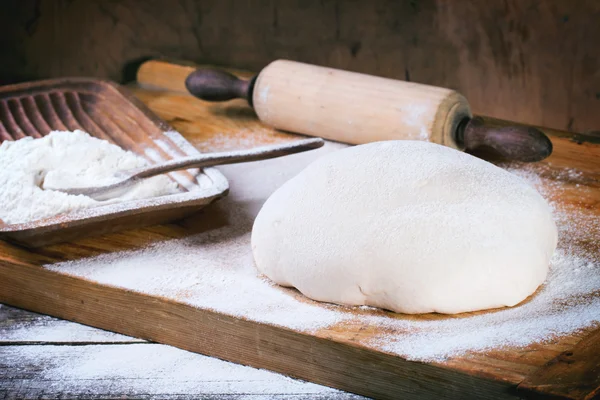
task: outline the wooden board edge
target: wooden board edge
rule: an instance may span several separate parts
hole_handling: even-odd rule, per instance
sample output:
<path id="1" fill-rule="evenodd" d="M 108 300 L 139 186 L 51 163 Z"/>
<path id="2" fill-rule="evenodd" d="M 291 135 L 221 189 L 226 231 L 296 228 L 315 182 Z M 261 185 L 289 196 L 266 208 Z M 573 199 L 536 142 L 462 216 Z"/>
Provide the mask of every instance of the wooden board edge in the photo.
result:
<path id="1" fill-rule="evenodd" d="M 518 392 L 531 398 L 542 397 L 588 400 L 600 398 L 600 330 L 596 330 L 585 337 L 571 349 L 562 353 L 547 363 L 525 379 L 517 387 Z"/>
<path id="2" fill-rule="evenodd" d="M 0 261 L 0 302 L 14 306 L 138 338 L 171 345 L 186 350 L 253 367 L 266 369 L 296 378 L 371 397 L 384 399 L 463 398 L 470 396 L 483 399 L 516 398 L 516 387 L 508 383 L 469 375 L 447 368 L 410 361 L 384 353 L 376 353 L 362 347 L 333 341 L 294 331 L 200 309 L 167 299 L 100 284 L 30 265 L 17 265 Z"/>

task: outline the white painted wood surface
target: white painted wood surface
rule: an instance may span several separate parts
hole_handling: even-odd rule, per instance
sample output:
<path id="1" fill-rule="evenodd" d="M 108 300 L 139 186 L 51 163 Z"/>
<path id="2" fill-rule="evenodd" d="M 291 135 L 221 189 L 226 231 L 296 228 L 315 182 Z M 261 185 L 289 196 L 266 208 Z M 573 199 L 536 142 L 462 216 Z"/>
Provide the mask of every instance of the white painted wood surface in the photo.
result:
<path id="1" fill-rule="evenodd" d="M 223 399 L 227 398 L 246 399 L 305 399 L 316 400 L 333 399 L 338 400 L 361 399 L 362 397 L 337 391 L 326 387 L 291 379 L 275 373 L 234 364 L 167 346 L 153 343 L 21 310 L 0 304 L 0 400 L 37 398 L 52 399 L 75 398 L 95 399 L 130 398 L 157 399 Z"/>

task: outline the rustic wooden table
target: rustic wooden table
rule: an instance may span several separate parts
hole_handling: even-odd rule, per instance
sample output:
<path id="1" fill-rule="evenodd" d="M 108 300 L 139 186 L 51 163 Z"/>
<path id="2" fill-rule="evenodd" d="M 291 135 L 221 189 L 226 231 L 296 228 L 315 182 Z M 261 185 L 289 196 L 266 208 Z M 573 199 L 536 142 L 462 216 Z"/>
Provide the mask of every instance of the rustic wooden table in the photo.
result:
<path id="1" fill-rule="evenodd" d="M 101 330 L 0 304 L 0 399 L 62 399 L 66 398 L 105 399 L 141 398 L 146 399 L 211 399 L 240 398 L 256 400 L 265 398 L 272 399 L 348 400 L 364 398 L 317 385 L 290 379 L 278 374 L 226 362 L 162 345 Z M 190 382 L 189 371 L 164 370 L 174 365 L 183 369 L 192 366 L 202 375 L 200 379 Z M 155 362 L 147 359 L 149 354 L 162 359 Z"/>
<path id="2" fill-rule="evenodd" d="M 236 234 L 247 235 L 250 224 L 230 224 L 219 207 L 243 207 L 243 197 L 235 198 L 237 182 L 229 196 L 194 223 L 157 226 L 28 251 L 6 243 L 0 243 L 0 301 L 36 311 L 226 359 L 271 370 L 374 397 L 389 398 L 500 398 L 522 398 L 524 393 L 578 399 L 590 399 L 597 395 L 599 386 L 600 332 L 594 327 L 523 348 L 505 346 L 486 353 L 457 356 L 443 362 L 423 363 L 410 361 L 377 347 L 374 338 L 387 338 L 388 332 L 362 318 L 365 312 L 346 311 L 352 323 L 336 323 L 309 333 L 190 305 L 179 300 L 180 287 L 175 287 L 172 298 L 96 281 L 44 268 L 44 265 L 124 250 L 134 250 L 159 240 L 170 240 L 210 231 L 222 226 Z M 139 398 L 258 397 L 333 398 L 345 395 L 315 385 L 303 384 L 275 375 L 266 375 L 209 358 L 146 342 L 132 341 L 129 337 L 65 325 L 62 335 L 48 332 L 46 326 L 60 323 L 44 316 L 44 327 L 12 328 L 0 336 L 23 342 L 23 346 L 1 346 L 0 363 L 0 387 L 11 385 L 6 398 L 40 397 L 82 397 L 99 398 L 129 396 Z M 175 88 L 165 91 L 131 86 L 135 94 L 201 151 L 219 151 L 226 143 L 249 147 L 289 140 L 289 136 L 262 125 L 248 106 L 239 101 L 217 104 L 204 103 Z M 599 202 L 598 179 L 600 149 L 594 136 L 553 133 L 554 155 L 539 165 L 553 183 L 565 188 L 553 199 L 596 218 Z M 582 244 L 593 254 L 598 254 L 597 228 L 591 225 L 582 237 Z M 421 320 L 434 320 L 440 316 L 424 315 Z M 86 338 L 77 337 L 72 330 L 85 332 Z M 564 174 L 565 169 L 576 169 L 577 175 Z M 386 315 L 396 321 L 406 317 Z M 171 76 L 169 83 L 183 81 Z M 86 346 L 73 348 L 74 342 Z"/>

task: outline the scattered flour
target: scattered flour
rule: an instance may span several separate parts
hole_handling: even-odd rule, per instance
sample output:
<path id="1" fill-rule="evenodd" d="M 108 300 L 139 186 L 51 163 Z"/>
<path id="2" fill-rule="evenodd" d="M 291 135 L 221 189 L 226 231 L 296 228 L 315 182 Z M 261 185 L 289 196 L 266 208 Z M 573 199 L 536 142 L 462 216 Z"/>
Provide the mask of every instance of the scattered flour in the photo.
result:
<path id="1" fill-rule="evenodd" d="M 0 341 L 5 342 L 10 342 L 33 343 L 41 341 L 55 343 L 71 343 L 110 342 L 127 342 L 138 341 L 143 342 L 143 340 L 133 338 L 112 332 L 102 330 L 79 324 L 57 319 L 47 316 L 43 316 L 37 320 L 35 324 L 25 323 L 10 326 L 10 329 L 6 329 L 0 330 Z"/>
<path id="2" fill-rule="evenodd" d="M 344 147 L 339 144 L 328 144 L 320 149 L 276 159 L 246 164 L 224 166 L 219 169 L 230 179 L 231 189 L 229 196 L 219 202 L 211 211 L 220 213 L 222 219 L 229 221 L 225 226 L 182 239 L 161 242 L 141 250 L 106 254 L 91 259 L 47 265 L 47 268 L 114 286 L 127 288 L 150 294 L 178 299 L 189 304 L 255 320 L 307 331 L 334 324 L 349 317 L 316 303 L 297 299 L 289 290 L 280 288 L 267 280 L 257 276 L 249 243 L 253 221 L 264 201 L 279 185 L 287 180 L 320 154 Z"/>
<path id="3" fill-rule="evenodd" d="M 322 395 L 335 396 L 343 393 L 333 389 L 311 383 L 295 380 L 269 371 L 252 368 L 189 352 L 165 345 L 146 343 L 121 345 L 113 344 L 78 346 L 3 346 L 0 350 L 3 364 L 15 369 L 14 375 L 19 376 L 19 368 L 25 365 L 42 366 L 35 377 L 27 376 L 23 384 L 33 390 L 38 382 L 43 387 L 42 392 L 54 398 L 57 394 L 69 394 L 68 398 L 93 395 L 110 396 L 126 394 L 138 398 L 142 393 L 144 397 L 161 398 L 176 394 L 186 398 L 196 398 L 203 395 L 246 395 L 253 399 L 261 398 L 266 399 L 297 395 Z M 358 396 L 344 396 L 344 398 L 361 398 Z M 19 378 L 12 378 L 14 384 Z"/>
<path id="4" fill-rule="evenodd" d="M 422 100 L 422 103 L 409 104 L 402 108 L 402 122 L 411 127 L 416 128 L 420 131 L 412 140 L 421 140 L 425 141 L 429 139 L 431 126 L 433 122 L 429 116 L 429 110 L 433 108 L 427 103 Z"/>
<path id="5" fill-rule="evenodd" d="M 226 398 L 233 396 L 267 399 L 282 398 L 299 395 L 315 398 L 323 396 L 327 398 L 361 399 L 360 396 L 347 394 L 330 388 L 289 378 L 276 373 L 235 364 L 164 345 L 149 343 L 142 340 L 46 316 L 40 316 L 33 320 L 5 328 L 0 327 L 0 342 L 6 344 L 0 347 L 0 369 L 4 368 L 18 394 L 19 387 L 25 389 L 30 396 L 34 393 L 44 398 L 65 395 L 69 397 L 111 397 L 126 394 L 137 398 L 142 394 L 142 398 L 197 398 L 202 395 L 220 395 Z M 16 341 L 18 345 L 7 345 Z M 4 394 L 0 387 L 0 394 Z"/>
<path id="6" fill-rule="evenodd" d="M 87 186 L 91 184 L 107 184 L 114 180 L 113 174 L 117 171 L 141 167 L 147 164 L 146 160 L 111 143 L 95 138 L 80 130 L 72 131 L 55 131 L 40 139 L 24 138 L 17 141 L 4 141 L 0 146 L 0 204 L 0 219 L 9 224 L 23 223 L 46 218 L 59 214 L 85 209 L 101 205 L 137 199 L 151 198 L 178 192 L 177 184 L 164 175 L 143 180 L 120 198 L 100 202 L 85 196 L 76 196 L 57 191 L 40 189 L 40 184 L 45 180 L 58 182 L 60 187 L 77 186 Z"/>
<path id="7" fill-rule="evenodd" d="M 412 360 L 437 361 L 469 352 L 490 350 L 504 346 L 526 346 L 534 342 L 543 342 L 558 336 L 575 332 L 583 328 L 597 325 L 600 321 L 600 298 L 596 297 L 587 299 L 583 297 L 600 289 L 600 264 L 568 254 L 559 249 L 552 262 L 552 269 L 546 285 L 527 303 L 520 306 L 463 318 L 455 318 L 433 321 L 408 321 L 394 320 L 384 317 L 370 317 L 366 318 L 370 323 L 388 327 L 395 331 L 409 330 L 411 334 L 393 334 L 373 341 L 383 350 L 402 355 Z"/>
<path id="8" fill-rule="evenodd" d="M 547 171 L 542 164 L 515 171 L 538 189 L 552 205 L 559 232 L 558 249 L 551 263 L 551 270 L 546 284 L 523 305 L 484 313 L 427 320 L 368 309 L 319 304 L 304 298 L 294 291 L 280 288 L 259 277 L 253 263 L 250 245 L 250 234 L 253 221 L 261 206 L 272 192 L 322 154 L 345 147 L 339 144 L 328 143 L 322 149 L 286 157 L 248 164 L 220 167 L 231 183 L 231 194 L 210 209 L 225 221 L 220 228 L 200 229 L 201 233 L 181 239 L 164 241 L 144 249 L 100 256 L 88 259 L 45 265 L 49 269 L 111 285 L 169 298 L 196 306 L 208 308 L 232 315 L 303 331 L 316 331 L 342 323 L 354 326 L 382 326 L 382 333 L 373 337 L 358 336 L 357 343 L 416 360 L 441 360 L 471 352 L 484 351 L 505 346 L 524 346 L 598 325 L 600 318 L 600 255 L 597 248 L 600 235 L 600 225 L 591 212 L 582 207 L 576 209 L 561 201 L 561 194 L 569 184 L 560 180 L 562 172 Z M 575 189 L 583 200 L 590 187 L 583 184 Z M 579 174 L 572 170 L 568 176 L 576 178 Z"/>
<path id="9" fill-rule="evenodd" d="M 205 139 L 202 144 L 202 148 L 211 149 L 215 149 L 212 151 L 225 151 L 245 149 L 251 148 L 265 144 L 265 139 L 269 138 L 260 137 L 261 132 L 254 131 L 250 129 L 241 129 L 234 132 L 218 132 Z"/>

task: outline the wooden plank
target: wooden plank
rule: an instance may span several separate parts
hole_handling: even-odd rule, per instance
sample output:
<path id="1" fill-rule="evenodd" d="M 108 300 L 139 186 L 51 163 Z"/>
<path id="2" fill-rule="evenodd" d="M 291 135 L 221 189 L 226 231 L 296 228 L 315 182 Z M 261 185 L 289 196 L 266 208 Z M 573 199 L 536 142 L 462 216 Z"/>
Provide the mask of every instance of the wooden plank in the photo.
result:
<path id="1" fill-rule="evenodd" d="M 376 328 L 365 326 L 336 326 L 310 334 L 224 315 L 169 299 L 116 288 L 50 271 L 39 266 L 64 260 L 74 260 L 114 251 L 136 249 L 157 241 L 188 236 L 221 228 L 228 222 L 215 206 L 207 212 L 179 224 L 152 227 L 30 251 L 6 244 L 0 246 L 0 300 L 41 312 L 146 339 L 169 343 L 182 348 L 238 362 L 283 372 L 292 376 L 380 398 L 437 398 L 441 397 L 462 398 L 466 395 L 482 398 L 517 397 L 516 386 L 548 361 L 574 346 L 588 331 L 580 332 L 521 350 L 505 349 L 467 357 L 457 357 L 441 364 L 427 364 L 407 361 L 397 356 L 374 350 L 360 341 Z M 136 94 L 198 147 L 207 151 L 291 139 L 289 135 L 277 132 L 260 124 L 248 107 L 241 102 L 231 102 L 224 104 L 208 104 L 185 95 L 136 89 Z M 566 192 L 563 200 L 584 208 L 596 210 L 600 196 L 596 179 L 600 171 L 600 147 L 588 143 L 578 144 L 567 138 L 553 137 L 556 148 L 555 154 L 542 165 L 551 172 L 575 164 L 584 167 L 583 175 L 572 182 L 573 186 L 581 182 L 589 190 L 572 200 Z M 370 379 L 367 385 L 360 383 L 366 375 Z"/>
<path id="2" fill-rule="evenodd" d="M 43 398 L 112 399 L 133 398 L 140 399 L 221 399 L 242 396 L 249 399 L 262 399 L 266 397 L 277 399 L 287 398 L 313 400 L 327 399 L 336 400 L 359 400 L 363 397 L 304 382 L 293 380 L 281 375 L 238 365 L 181 350 L 164 345 L 148 343 L 131 344 L 109 344 L 80 346 L 56 345 L 38 345 L 0 346 L 0 399 L 36 399 Z"/>
<path id="3" fill-rule="evenodd" d="M 82 399 L 99 399 L 128 397 L 154 399 L 192 399 L 199 398 L 220 399 L 243 395 L 249 398 L 263 398 L 267 393 L 270 399 L 288 398 L 318 400 L 323 399 L 342 400 L 361 399 L 362 397 L 287 378 L 264 370 L 258 370 L 156 344 L 59 319 L 0 304 L 0 399 L 30 399 L 76 397 Z M 141 348 L 130 344 L 145 344 Z"/>
<path id="4" fill-rule="evenodd" d="M 68 345 L 93 344 L 111 344 L 144 343 L 144 340 L 126 336 L 103 330 L 58 319 L 48 316 L 0 304 L 0 346 L 38 344 L 64 344 Z"/>
<path id="5" fill-rule="evenodd" d="M 518 387 L 519 392 L 533 396 L 548 395 L 567 399 L 588 400 L 600 398 L 600 331 L 597 331 L 584 339 L 571 349 L 562 353 L 523 381 Z"/>
<path id="6" fill-rule="evenodd" d="M 583 131 L 600 129 L 600 115 L 596 112 L 600 99 L 600 50 L 595 39 L 600 36 L 599 3 L 595 0 L 500 0 L 482 1 L 406 0 L 337 1 L 307 0 L 299 1 L 147 0 L 142 5 L 136 0 L 112 2 L 56 0 L 47 2 L 32 0 L 6 0 L 0 20 L 5 36 L 0 78 L 28 79 L 64 76 L 96 76 L 115 80 L 134 79 L 127 64 L 149 56 L 167 56 L 220 65 L 229 65 L 259 70 L 274 59 L 285 58 L 327 66 L 457 89 L 471 102 L 476 113 L 560 129 Z M 50 46 L 56 57 L 47 57 Z"/>
<path id="7" fill-rule="evenodd" d="M 0 301 L 66 319 L 161 343 L 167 343 L 179 348 L 259 368 L 264 368 L 298 378 L 375 398 L 462 398 L 466 392 L 481 398 L 512 398 L 511 384 L 478 377 L 430 365 L 410 362 L 395 356 L 376 352 L 348 343 L 341 343 L 287 329 L 232 317 L 168 300 L 98 284 L 81 279 L 67 276 L 31 265 L 22 265 L 16 270 L 4 262 L 0 262 L 0 275 L 4 283 Z M 365 375 L 369 377 L 368 386 L 363 384 Z M 26 298 L 20 293 L 31 293 Z M 135 324 L 124 322 L 134 320 Z"/>

